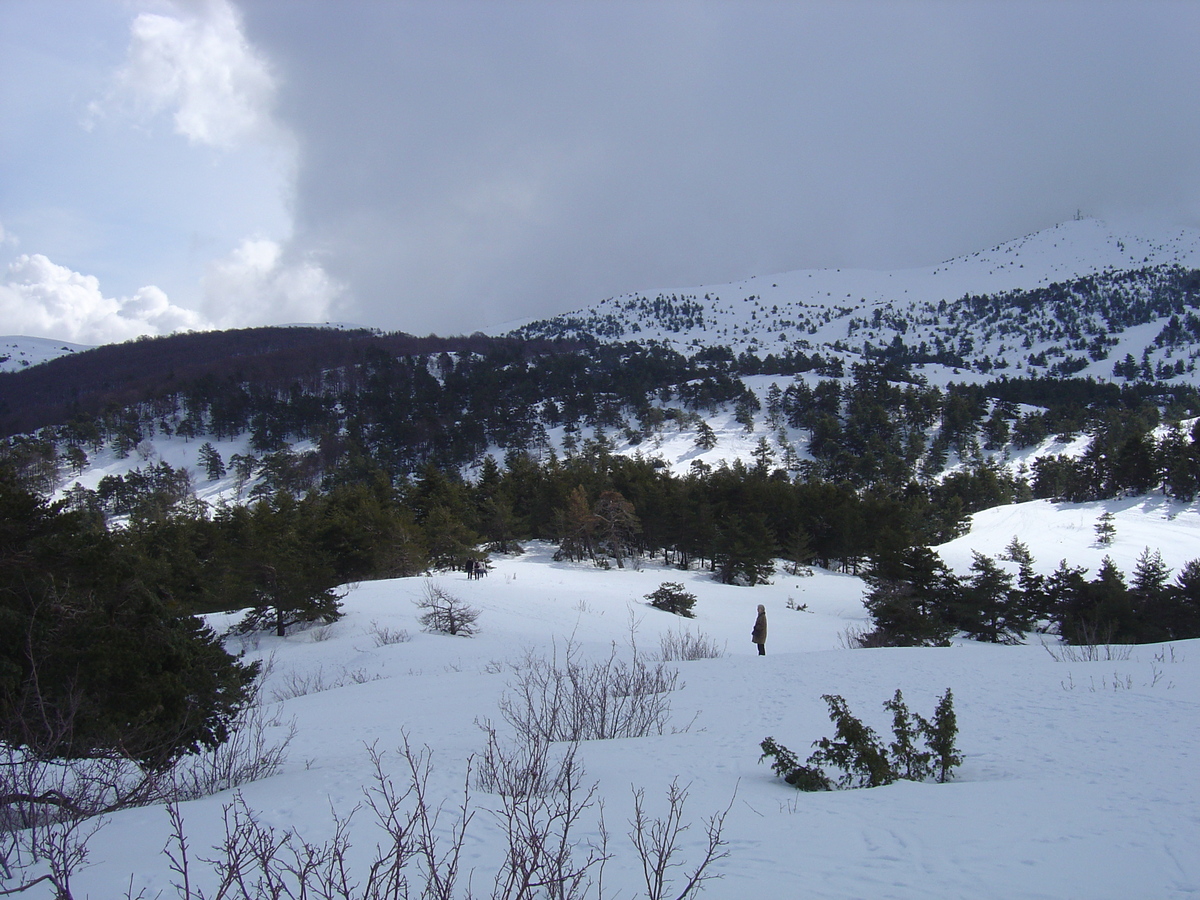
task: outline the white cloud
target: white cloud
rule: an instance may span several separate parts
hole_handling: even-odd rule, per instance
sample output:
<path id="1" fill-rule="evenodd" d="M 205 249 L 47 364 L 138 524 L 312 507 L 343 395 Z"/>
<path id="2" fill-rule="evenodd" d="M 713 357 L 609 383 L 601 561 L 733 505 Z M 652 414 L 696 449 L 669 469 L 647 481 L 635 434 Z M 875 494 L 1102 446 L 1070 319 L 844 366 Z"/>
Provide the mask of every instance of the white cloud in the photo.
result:
<path id="1" fill-rule="evenodd" d="M 175 131 L 193 143 L 230 149 L 245 139 L 279 132 L 270 118 L 276 83 L 267 63 L 243 35 L 241 18 L 229 0 L 201 0 L 191 4 L 171 3 L 173 15 L 143 12 L 133 20 L 126 62 L 117 74 L 115 89 L 105 102 L 92 105 L 93 114 L 102 114 L 109 105 L 150 116 L 172 109 Z"/>
<path id="2" fill-rule="evenodd" d="M 245 239 L 238 248 L 225 259 L 211 262 L 203 282 L 206 307 L 224 328 L 255 324 L 290 322 L 321 322 L 331 319 L 334 305 L 343 293 L 343 287 L 329 276 L 320 265 L 310 260 L 288 263 L 284 259 L 282 246 L 269 238 Z"/>
<path id="3" fill-rule="evenodd" d="M 162 290 L 153 285 L 142 287 L 130 297 L 110 298 L 102 294 L 97 277 L 82 274 L 52 262 L 42 254 L 20 255 L 9 264 L 4 281 L 0 283 L 0 329 L 7 333 L 53 338 L 87 344 L 109 343 L 147 334 L 154 335 L 209 326 L 196 312 L 173 305 Z"/>

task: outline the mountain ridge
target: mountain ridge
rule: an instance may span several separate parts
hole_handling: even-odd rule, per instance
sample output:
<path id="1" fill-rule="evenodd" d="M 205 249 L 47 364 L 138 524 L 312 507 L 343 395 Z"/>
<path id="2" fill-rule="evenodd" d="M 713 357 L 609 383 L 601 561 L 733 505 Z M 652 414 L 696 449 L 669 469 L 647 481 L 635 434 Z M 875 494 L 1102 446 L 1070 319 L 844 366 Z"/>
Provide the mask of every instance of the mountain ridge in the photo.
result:
<path id="1" fill-rule="evenodd" d="M 901 270 L 827 269 L 802 270 L 729 283 L 657 292 L 632 292 L 554 317 L 498 326 L 491 332 L 519 337 L 594 337 L 601 340 L 657 341 L 684 353 L 720 343 L 738 353 L 816 352 L 870 356 L 897 341 L 918 349 L 922 340 L 930 347 L 921 357 L 943 356 L 961 368 L 972 368 L 985 375 L 993 368 L 992 356 L 1011 357 L 1013 348 L 1000 339 L 962 353 L 958 350 L 984 312 L 967 309 L 964 300 L 990 297 L 1011 304 L 1056 291 L 1058 285 L 1092 281 L 1108 299 L 1123 292 L 1155 293 L 1174 272 L 1179 279 L 1200 266 L 1200 229 L 1172 228 L 1149 236 L 1120 231 L 1095 218 L 1068 222 L 931 266 Z M 1019 368 L 1054 375 L 1051 361 L 1040 365 L 1039 353 L 1062 357 L 1080 349 L 1064 345 L 1073 335 L 1035 339 Z M 1109 380 L 1114 374 L 1107 354 L 1071 371 Z M 1115 348 L 1110 320 L 1081 325 L 1081 333 Z M 1158 377 L 1157 363 L 1179 357 L 1164 351 L 1151 354 L 1151 365 Z M 1170 320 L 1168 314 L 1133 323 L 1141 326 L 1162 317 L 1159 330 Z M 1124 353 L 1142 348 L 1135 339 L 1119 347 Z M 1183 308 L 1196 306 L 1191 285 Z M 1189 352 L 1200 350 L 1195 334 L 1187 342 Z"/>

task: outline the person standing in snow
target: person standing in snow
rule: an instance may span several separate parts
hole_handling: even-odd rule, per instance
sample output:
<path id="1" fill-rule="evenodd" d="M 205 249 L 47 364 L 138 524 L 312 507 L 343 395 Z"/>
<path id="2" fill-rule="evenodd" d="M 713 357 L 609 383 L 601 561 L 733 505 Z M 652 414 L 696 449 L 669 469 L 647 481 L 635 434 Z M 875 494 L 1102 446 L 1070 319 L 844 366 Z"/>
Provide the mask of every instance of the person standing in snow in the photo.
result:
<path id="1" fill-rule="evenodd" d="M 758 615 L 752 631 L 752 641 L 758 646 L 758 655 L 765 655 L 765 646 L 767 634 L 767 623 L 765 610 L 765 606 L 761 604 L 758 607 Z"/>

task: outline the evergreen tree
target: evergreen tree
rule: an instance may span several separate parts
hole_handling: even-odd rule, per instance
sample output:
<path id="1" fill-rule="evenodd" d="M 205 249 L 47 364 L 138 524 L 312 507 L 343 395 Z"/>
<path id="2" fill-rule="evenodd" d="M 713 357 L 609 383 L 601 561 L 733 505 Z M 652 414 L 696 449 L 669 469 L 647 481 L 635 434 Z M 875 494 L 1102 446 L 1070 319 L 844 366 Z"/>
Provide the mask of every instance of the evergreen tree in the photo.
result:
<path id="1" fill-rule="evenodd" d="M 1164 563 L 1159 551 L 1151 552 L 1147 546 L 1137 560 L 1130 584 L 1130 598 L 1135 608 L 1136 633 L 1130 637 L 1142 642 L 1171 640 L 1175 635 L 1173 625 L 1179 617 L 1177 594 L 1168 583 L 1171 573 Z"/>
<path id="2" fill-rule="evenodd" d="M 674 582 L 664 582 L 654 591 L 644 596 L 652 607 L 687 618 L 694 618 L 693 608 L 697 599 L 695 595 L 685 590 L 682 584 Z"/>
<path id="3" fill-rule="evenodd" d="M 948 608 L 962 588 L 960 584 L 937 554 L 927 547 L 911 547 L 897 552 L 883 553 L 873 557 L 864 578 L 870 588 L 863 602 L 871 615 L 875 628 L 862 639 L 869 646 L 946 646 L 958 629 L 947 614 Z"/>
<path id="4" fill-rule="evenodd" d="M 1194 441 L 1185 438 L 1180 427 L 1175 424 L 1164 437 L 1158 448 L 1159 465 L 1162 472 L 1163 482 L 1163 490 L 1172 497 L 1189 502 L 1194 499 L 1200 487 L 1200 461 L 1197 457 Z"/>
<path id="5" fill-rule="evenodd" d="M 1104 557 L 1095 579 L 1086 583 L 1082 578 L 1072 579 L 1071 590 L 1065 593 L 1057 605 L 1057 621 L 1059 633 L 1066 642 L 1074 644 L 1090 644 L 1107 643 L 1125 638 L 1133 632 L 1134 609 L 1124 577 L 1110 557 Z"/>
<path id="6" fill-rule="evenodd" d="M 987 642 L 1012 644 L 1020 643 L 1031 624 L 1028 612 L 1025 608 L 1019 591 L 1014 587 L 1012 575 L 1000 568 L 992 558 L 975 551 L 971 568 L 973 574 L 965 585 L 954 608 L 954 617 L 959 627 L 974 639 Z"/>
<path id="7" fill-rule="evenodd" d="M 578 485 L 568 495 L 565 508 L 556 512 L 556 526 L 559 548 L 555 555 L 555 559 L 565 559 L 575 561 L 594 558 L 595 554 L 594 538 L 596 526 L 596 522 L 587 499 L 586 493 L 582 485 Z"/>
<path id="8" fill-rule="evenodd" d="M 835 738 L 820 738 L 814 745 L 818 748 L 807 760 L 809 767 L 832 765 L 843 771 L 837 782 L 841 787 L 874 787 L 893 783 L 898 777 L 885 748 L 874 731 L 851 714 L 844 698 L 836 695 L 822 695 L 828 706 L 830 719 L 835 725 Z"/>
<path id="9" fill-rule="evenodd" d="M 199 448 L 199 458 L 209 480 L 214 481 L 218 480 L 226 474 L 226 468 L 220 454 L 211 442 L 206 442 Z"/>
<path id="10" fill-rule="evenodd" d="M 937 704 L 932 720 L 927 721 L 918 717 L 927 744 L 932 754 L 935 773 L 939 782 L 943 783 L 951 778 L 952 770 L 962 764 L 963 758 L 956 745 L 956 741 L 958 729 L 956 716 L 953 706 L 953 696 L 949 687 Z"/>
<path id="11" fill-rule="evenodd" d="M 750 586 L 767 582 L 774 571 L 775 543 L 762 514 L 748 512 L 745 518 L 737 514 L 726 515 L 717 528 L 717 538 L 713 556 L 719 580 L 726 584 L 742 584 Z"/>
<path id="12" fill-rule="evenodd" d="M 1171 624 L 1172 637 L 1179 639 L 1200 637 L 1200 559 L 1195 559 L 1184 564 L 1176 577 L 1173 592 L 1176 598 L 1175 617 Z"/>
<path id="13" fill-rule="evenodd" d="M 892 765 L 898 777 L 908 780 L 921 781 L 933 773 L 933 761 L 934 753 L 930 750 L 922 750 L 917 747 L 917 740 L 924 731 L 931 730 L 920 716 L 910 713 L 904 701 L 901 690 L 897 689 L 892 699 L 883 703 L 884 707 L 893 714 L 893 726 L 894 741 L 888 746 L 891 753 Z"/>
<path id="14" fill-rule="evenodd" d="M 319 622 L 332 623 L 341 617 L 341 596 L 335 589 L 338 582 L 326 555 L 314 544 L 297 502 L 289 494 L 281 493 L 270 501 L 259 501 L 247 513 L 233 509 L 226 515 L 244 518 L 243 539 L 243 574 L 252 592 L 253 606 L 237 627 L 243 632 L 269 629 L 282 638 L 292 626 Z"/>
<path id="15" fill-rule="evenodd" d="M 436 504 L 428 509 L 421 527 L 427 557 L 430 567 L 437 569 L 465 569 L 477 555 L 475 548 L 479 541 L 478 535 L 466 525 L 460 516 L 461 510 L 452 510 L 440 504 Z"/>
<path id="16" fill-rule="evenodd" d="M 806 573 L 806 567 L 811 564 L 814 558 L 814 553 L 808 533 L 801 527 L 797 527 L 792 533 L 790 540 L 786 544 L 785 556 L 789 564 L 786 568 L 788 574 L 795 576 Z"/>
<path id="17" fill-rule="evenodd" d="M 751 455 L 755 462 L 753 469 L 753 473 L 758 477 L 763 478 L 767 477 L 774 459 L 774 454 L 766 438 L 760 437 Z"/>
<path id="18" fill-rule="evenodd" d="M 228 726 L 248 697 L 258 666 L 242 665 L 225 652 L 217 636 L 191 616 L 182 616 L 168 609 L 143 579 L 143 561 L 88 516 L 51 507 L 17 486 L 10 473 L 0 473 L 0 740 L 43 758 L 102 756 L 132 758 L 153 769 L 200 747 L 214 747 L 228 739 Z"/>

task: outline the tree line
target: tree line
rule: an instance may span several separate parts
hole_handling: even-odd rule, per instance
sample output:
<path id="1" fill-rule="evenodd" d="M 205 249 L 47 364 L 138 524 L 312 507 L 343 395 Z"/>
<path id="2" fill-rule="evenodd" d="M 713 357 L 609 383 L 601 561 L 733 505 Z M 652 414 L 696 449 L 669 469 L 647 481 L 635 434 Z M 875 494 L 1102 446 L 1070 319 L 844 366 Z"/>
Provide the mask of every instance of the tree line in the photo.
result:
<path id="1" fill-rule="evenodd" d="M 956 575 L 929 547 L 911 547 L 874 556 L 863 576 L 870 587 L 864 601 L 875 627 L 858 638 L 862 646 L 944 646 L 957 634 L 992 643 L 1021 643 L 1034 629 L 1053 632 L 1070 644 L 1145 643 L 1200 637 L 1200 558 L 1186 563 L 1173 580 L 1159 553 L 1146 548 L 1128 579 L 1107 556 L 1089 581 L 1086 569 L 1063 562 L 1049 576 L 1035 572 L 1033 554 L 1016 536 L 999 559 L 975 552 L 969 575 Z M 1016 572 L 1002 565 L 1002 561 L 1015 565 Z"/>

